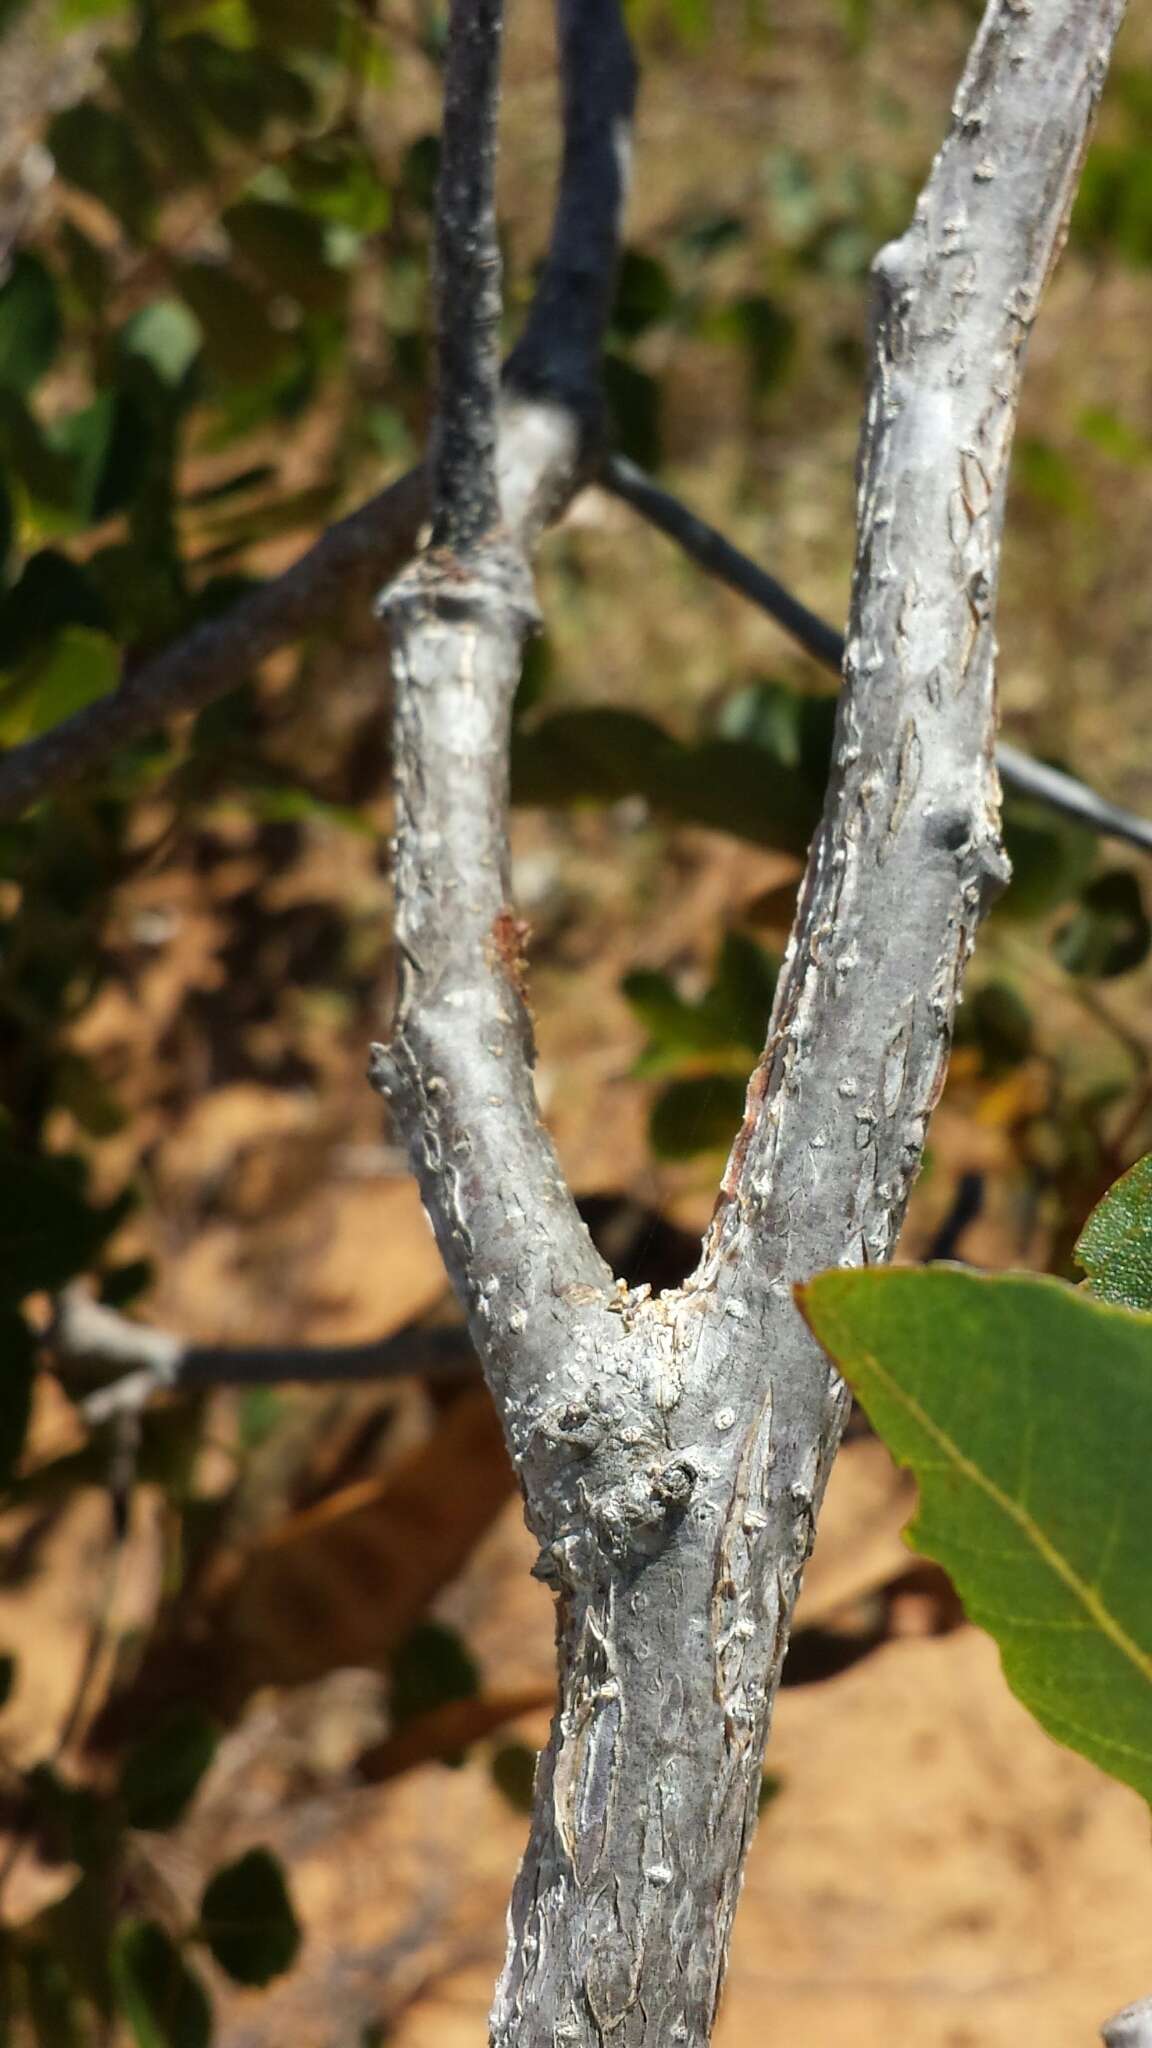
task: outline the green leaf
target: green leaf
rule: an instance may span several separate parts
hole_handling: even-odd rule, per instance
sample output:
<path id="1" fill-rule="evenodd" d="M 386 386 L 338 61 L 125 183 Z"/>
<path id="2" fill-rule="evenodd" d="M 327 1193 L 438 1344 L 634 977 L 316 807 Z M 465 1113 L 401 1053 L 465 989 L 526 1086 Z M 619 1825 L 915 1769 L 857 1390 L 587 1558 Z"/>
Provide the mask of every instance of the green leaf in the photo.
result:
<path id="1" fill-rule="evenodd" d="M 0 453 L 7 468 L 24 486 L 41 527 L 54 525 L 52 515 L 64 515 L 66 524 L 72 518 L 75 487 L 74 466 L 63 451 L 53 446 L 50 434 L 40 423 L 19 393 L 0 387 Z"/>
<path id="2" fill-rule="evenodd" d="M 260 40 L 278 47 L 293 48 L 331 55 L 339 51 L 346 18 L 339 0 L 246 0 Z"/>
<path id="3" fill-rule="evenodd" d="M 347 289 L 347 277 L 329 262 L 325 225 L 312 214 L 297 206 L 250 198 L 229 208 L 222 218 L 234 247 L 271 292 L 286 294 L 305 307 L 333 311 L 342 305 Z"/>
<path id="4" fill-rule="evenodd" d="M 120 346 L 126 356 L 147 362 L 161 384 L 175 390 L 181 386 L 201 347 L 202 331 L 192 312 L 178 299 L 166 298 L 154 301 L 129 318 L 120 331 Z"/>
<path id="5" fill-rule="evenodd" d="M 118 2003 L 138 2048 L 209 2048 L 212 2032 L 212 2015 L 209 2001 L 201 1983 L 166 1932 L 153 1921 L 127 1921 L 116 1928 L 111 1959 L 112 1975 Z"/>
<path id="6" fill-rule="evenodd" d="M 311 90 L 299 72 L 263 50 L 235 48 L 204 32 L 193 32 L 175 39 L 169 47 L 170 59 L 182 76 L 186 90 L 218 126 L 250 148 L 272 122 L 302 124 L 310 118 L 315 103 Z"/>
<path id="7" fill-rule="evenodd" d="M 191 1703 L 170 1707 L 127 1756 L 121 1769 L 120 1795 L 128 1825 L 141 1830 L 166 1830 L 177 1823 L 214 1758 L 219 1739 L 219 1727 L 201 1708 Z"/>
<path id="8" fill-rule="evenodd" d="M 958 1046 L 973 1045 L 979 1049 L 985 1074 L 995 1075 L 1009 1071 L 1027 1058 L 1033 1048 L 1033 1028 L 1031 1012 L 1016 990 L 1005 981 L 993 981 L 985 984 L 965 997 L 958 1013 L 955 1042 Z"/>
<path id="9" fill-rule="evenodd" d="M 1152 1319 L 1105 1304 L 1053 1280 L 1013 1275 L 990 1277 L 937 1269 L 825 1273 L 800 1292 L 801 1306 L 814 1332 L 848 1379 L 894 1456 L 918 1476 L 921 1506 L 910 1534 L 917 1548 L 947 1569 L 972 1619 L 995 1635 L 1010 1686 L 1049 1732 L 1152 1800 L 1152 1574 L 1148 1569 L 1148 1474 L 1152 1467 Z"/>
<path id="10" fill-rule="evenodd" d="M 62 1957 L 40 1942 L 31 1942 L 23 1946 L 20 1957 L 25 1975 L 28 2014 L 37 2048 L 85 2048 L 85 2033 L 82 2026 L 76 1991 Z"/>
<path id="11" fill-rule="evenodd" d="M 736 1057 L 741 1073 L 747 1071 L 749 1053 L 757 1053 L 763 1045 L 776 985 L 777 963 L 755 941 L 743 934 L 731 932 L 724 937 L 711 987 L 697 1003 L 684 999 L 664 974 L 642 970 L 625 977 L 621 985 L 625 997 L 650 1033 L 650 1041 L 637 1068 L 648 1075 L 667 1071 L 689 1057 L 728 1050 Z"/>
<path id="12" fill-rule="evenodd" d="M 85 1201 L 64 1161 L 22 1153 L 11 1147 L 0 1147 L 0 1297 L 15 1300 L 33 1291 L 53 1291 L 83 1270 L 107 1233 L 107 1219 Z"/>
<path id="13" fill-rule="evenodd" d="M 124 51 L 108 50 L 103 60 L 140 144 L 148 156 L 163 187 L 176 191 L 211 178 L 214 161 L 206 140 L 198 106 L 181 79 L 166 47 L 151 40 Z"/>
<path id="14" fill-rule="evenodd" d="M 619 451 L 646 469 L 658 470 L 662 457 L 660 385 L 655 377 L 620 355 L 609 353 L 603 363 L 604 387 L 613 440 Z"/>
<path id="15" fill-rule="evenodd" d="M 641 251 L 629 249 L 624 252 L 620 265 L 611 325 L 617 334 L 629 340 L 636 338 L 652 327 L 670 318 L 676 307 L 676 290 L 669 273 L 663 264 Z"/>
<path id="16" fill-rule="evenodd" d="M 61 322 L 54 280 L 42 261 L 28 251 L 20 251 L 14 256 L 9 274 L 0 289 L 0 385 L 22 393 L 27 393 L 52 364 L 60 342 Z"/>
<path id="17" fill-rule="evenodd" d="M 97 591 L 84 570 L 56 549 L 44 549 L 29 558 L 16 582 L 0 603 L 0 668 L 12 668 L 39 645 L 52 639 L 63 627 L 103 628 L 108 623 L 106 611 Z"/>
<path id="18" fill-rule="evenodd" d="M 280 365 L 293 348 L 292 336 L 273 324 L 266 299 L 225 266 L 205 259 L 181 263 L 173 268 L 182 293 L 203 334 L 204 359 L 211 373 L 225 383 L 246 384 L 262 381 L 274 366 Z"/>
<path id="19" fill-rule="evenodd" d="M 608 706 L 557 713 L 512 738 L 513 801 L 520 804 L 559 804 L 587 800 L 606 802 L 637 795 L 675 819 L 744 837 L 757 844 L 803 853 L 819 815 L 819 798 L 805 772 L 786 766 L 765 749 L 726 738 L 707 739 L 695 745 L 682 745 L 648 718 Z"/>
<path id="20" fill-rule="evenodd" d="M 538 1760 L 538 1753 L 527 1745 L 517 1742 L 511 1742 L 501 1746 L 492 1756 L 490 1768 L 493 1781 L 511 1808 L 517 1813 L 526 1814 L 531 1813 Z"/>
<path id="21" fill-rule="evenodd" d="M 217 1962 L 238 1984 L 261 1987 L 293 1966 L 300 1944 L 300 1932 L 279 1861 L 268 1851 L 257 1847 L 218 1870 L 206 1886 L 201 1903 L 199 1932 Z"/>
<path id="22" fill-rule="evenodd" d="M 686 1159 L 703 1152 L 729 1149 L 739 1129 L 744 1115 L 746 1083 L 729 1073 L 715 1073 L 679 1079 L 663 1091 L 653 1104 L 649 1125 L 650 1142 L 657 1156 L 672 1160 Z"/>
<path id="23" fill-rule="evenodd" d="M 1111 1187 L 1090 1216 L 1075 1247 L 1074 1257 L 1088 1276 L 1088 1291 L 1102 1300 L 1140 1310 L 1152 1311 L 1152 1153 L 1137 1162 Z"/>
<path id="24" fill-rule="evenodd" d="M 377 234 L 388 226 L 392 213 L 391 194 L 382 179 L 380 170 L 357 138 L 329 135 L 301 142 L 286 163 L 286 173 L 297 196 L 310 210 L 359 234 Z"/>
<path id="25" fill-rule="evenodd" d="M 148 169 L 129 120 L 88 99 L 59 113 L 48 128 L 47 143 L 61 178 L 101 201 L 116 218 L 138 237 L 144 234 L 153 202 Z"/>
<path id="26" fill-rule="evenodd" d="M 8 745 L 50 729 L 88 704 L 111 693 L 117 686 L 120 670 L 119 649 L 108 636 L 85 626 L 65 627 L 49 648 L 31 659 L 0 695 L 0 736 Z"/>
<path id="27" fill-rule="evenodd" d="M 667 975 L 651 970 L 638 970 L 624 977 L 620 988 L 633 1011 L 649 1032 L 649 1043 L 638 1064 L 638 1071 L 649 1075 L 661 1072 L 680 1063 L 684 1058 L 725 1049 L 732 1042 L 722 1022 L 717 1020 L 703 1003 L 690 1002 L 680 995 Z"/>
<path id="28" fill-rule="evenodd" d="M 733 333 L 743 345 L 754 395 L 761 397 L 783 380 L 792 363 L 797 341 L 796 325 L 792 318 L 774 299 L 762 294 L 745 296 L 731 308 L 728 316 Z"/>
<path id="29" fill-rule="evenodd" d="M 479 1693 L 479 1671 L 457 1632 L 433 1621 L 418 1625 L 398 1648 L 392 1661 L 390 1706 L 395 1727 L 449 1702 L 472 1698 Z"/>
<path id="30" fill-rule="evenodd" d="M 1094 865 L 1098 845 L 1094 833 L 1087 828 L 1056 818 L 1050 810 L 1026 800 L 1010 798 L 1004 806 L 1004 841 L 1013 868 L 1011 881 L 992 914 L 1001 919 L 1030 920 L 1043 916 L 1076 894 Z"/>
<path id="31" fill-rule="evenodd" d="M 1131 971 L 1146 959 L 1152 939 L 1152 931 L 1137 877 L 1128 869 L 1111 869 L 1095 877 L 1081 892 L 1078 907 L 1072 918 L 1060 928 L 1053 941 L 1053 951 L 1067 971 L 1078 976 L 1106 979 Z"/>
<path id="32" fill-rule="evenodd" d="M 558 713 L 536 725 L 530 733 L 518 732 L 513 737 L 512 772 L 514 799 L 519 804 L 561 804 L 588 798 L 603 802 L 634 795 L 654 782 L 675 753 L 677 744 L 656 723 L 640 715 L 608 706 Z"/>

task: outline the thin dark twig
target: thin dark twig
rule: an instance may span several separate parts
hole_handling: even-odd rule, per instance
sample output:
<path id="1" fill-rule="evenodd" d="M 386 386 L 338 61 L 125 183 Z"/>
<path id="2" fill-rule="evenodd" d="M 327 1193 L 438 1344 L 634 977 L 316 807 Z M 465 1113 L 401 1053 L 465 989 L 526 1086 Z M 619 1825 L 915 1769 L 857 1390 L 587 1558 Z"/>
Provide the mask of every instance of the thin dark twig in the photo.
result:
<path id="1" fill-rule="evenodd" d="M 466 1378 L 477 1370 L 468 1334 L 458 1325 L 408 1325 L 387 1337 L 358 1344 L 323 1345 L 196 1343 L 129 1318 L 72 1287 L 58 1299 L 46 1345 L 66 1381 L 74 1382 L 79 1371 L 118 1369 L 120 1376 L 84 1395 L 78 1405 L 92 1427 L 141 1409 L 156 1393 L 289 1384 L 381 1383 L 405 1376 L 449 1382 Z"/>
<path id="2" fill-rule="evenodd" d="M 463 556 L 496 526 L 499 514 L 496 462 L 498 419 L 501 270 L 494 197 L 503 0 L 452 0 L 445 84 L 443 151 L 437 203 L 436 247 L 440 381 L 437 436 L 434 451 L 434 543 Z"/>
<path id="3" fill-rule="evenodd" d="M 801 602 L 787 588 L 628 459 L 614 453 L 605 459 L 599 478 L 603 485 L 679 546 L 706 571 L 742 595 L 777 622 L 812 657 L 837 676 L 842 671 L 845 637 Z M 1004 785 L 1073 819 L 1092 830 L 1152 852 L 1152 821 L 1109 801 L 1076 778 L 1030 756 L 1010 744 L 1000 742 L 996 755 Z"/>

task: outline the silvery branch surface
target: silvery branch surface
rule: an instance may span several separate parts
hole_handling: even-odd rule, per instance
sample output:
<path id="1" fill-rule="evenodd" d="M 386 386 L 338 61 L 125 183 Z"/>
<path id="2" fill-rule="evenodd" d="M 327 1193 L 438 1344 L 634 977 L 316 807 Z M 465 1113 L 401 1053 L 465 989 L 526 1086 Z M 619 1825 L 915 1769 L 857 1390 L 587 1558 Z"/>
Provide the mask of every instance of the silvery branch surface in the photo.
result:
<path id="1" fill-rule="evenodd" d="M 500 1411 L 559 1613 L 560 1705 L 538 1777 L 530 1843 L 511 1905 L 509 1951 L 491 2022 L 499 2048 L 661 2048 L 709 2041 L 792 1605 L 841 1422 L 843 1395 L 795 1311 L 791 1288 L 825 1265 L 890 1257 L 945 1069 L 952 1016 L 979 918 L 1005 878 L 994 762 L 994 612 L 1006 475 L 1024 345 L 1064 227 L 1121 0 L 993 0 L 976 40 L 944 143 L 906 234 L 877 260 L 873 377 L 861 448 L 857 566 L 833 774 L 770 1031 L 698 1270 L 684 1286 L 655 1299 L 617 1286 L 588 1242 L 536 1113 L 518 931 L 507 888 L 506 740 L 521 643 L 533 616 L 522 530 L 513 522 L 465 552 L 429 554 L 389 595 L 397 680 L 399 1005 L 391 1043 L 375 1055 L 376 1082 L 389 1094 Z"/>

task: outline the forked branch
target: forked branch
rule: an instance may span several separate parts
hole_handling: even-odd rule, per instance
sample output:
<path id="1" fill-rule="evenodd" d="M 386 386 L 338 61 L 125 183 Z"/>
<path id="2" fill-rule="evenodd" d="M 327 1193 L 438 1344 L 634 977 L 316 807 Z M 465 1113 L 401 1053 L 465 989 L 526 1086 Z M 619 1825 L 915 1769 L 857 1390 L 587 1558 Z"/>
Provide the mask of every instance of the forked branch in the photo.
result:
<path id="1" fill-rule="evenodd" d="M 843 1393 L 798 1318 L 791 1288 L 823 1266 L 889 1257 L 945 1070 L 952 1015 L 980 915 L 1006 876 L 997 816 L 993 619 L 1008 459 L 1026 336 L 1062 235 L 1121 0 L 991 0 L 956 101 L 953 124 L 905 237 L 880 256 L 873 378 L 862 447 L 858 553 L 833 773 L 769 1034 L 697 1273 L 656 1301 L 615 1287 L 586 1240 L 536 1117 L 513 913 L 506 897 L 505 744 L 516 665 L 531 602 L 519 531 L 469 534 L 466 552 L 427 556 L 388 598 L 397 651 L 398 935 L 404 965 L 395 1037 L 375 1068 L 394 1105 L 500 1411 L 542 1551 L 538 1570 L 559 1592 L 560 1698 L 511 1913 L 509 1953 L 492 2018 L 496 2048 L 658 2048 L 709 2041 L 790 1615 L 842 1418 Z"/>

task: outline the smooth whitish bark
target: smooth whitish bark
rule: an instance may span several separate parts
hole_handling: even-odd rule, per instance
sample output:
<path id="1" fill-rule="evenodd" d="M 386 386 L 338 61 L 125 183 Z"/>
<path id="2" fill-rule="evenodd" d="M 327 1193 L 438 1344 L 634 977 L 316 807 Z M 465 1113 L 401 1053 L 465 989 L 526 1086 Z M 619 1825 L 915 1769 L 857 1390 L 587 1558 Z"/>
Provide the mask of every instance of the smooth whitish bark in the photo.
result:
<path id="1" fill-rule="evenodd" d="M 546 1577 L 557 1591 L 561 1702 L 538 1778 L 530 1841 L 511 1907 L 509 1951 L 491 2023 L 499 2048 L 663 2048 L 709 2041 L 791 1610 L 843 1414 L 843 1393 L 798 1317 L 791 1290 L 820 1267 L 889 1257 L 945 1070 L 953 1009 L 980 915 L 1005 878 L 994 762 L 993 616 L 1009 449 L 1027 332 L 1061 240 L 1120 0 L 993 0 L 976 41 L 944 143 L 906 235 L 878 258 L 874 368 L 861 456 L 858 554 L 833 775 L 769 1034 L 697 1273 L 658 1300 L 615 1286 L 582 1228 L 536 1114 L 515 917 L 507 897 L 506 738 L 519 649 L 533 609 L 520 533 L 493 530 L 427 557 L 390 595 L 397 687 L 399 1009 L 391 1045 L 375 1056 L 503 1419 Z M 473 232 L 492 236 L 490 191 Z M 439 505 L 438 531 L 453 533 L 453 506 Z"/>

